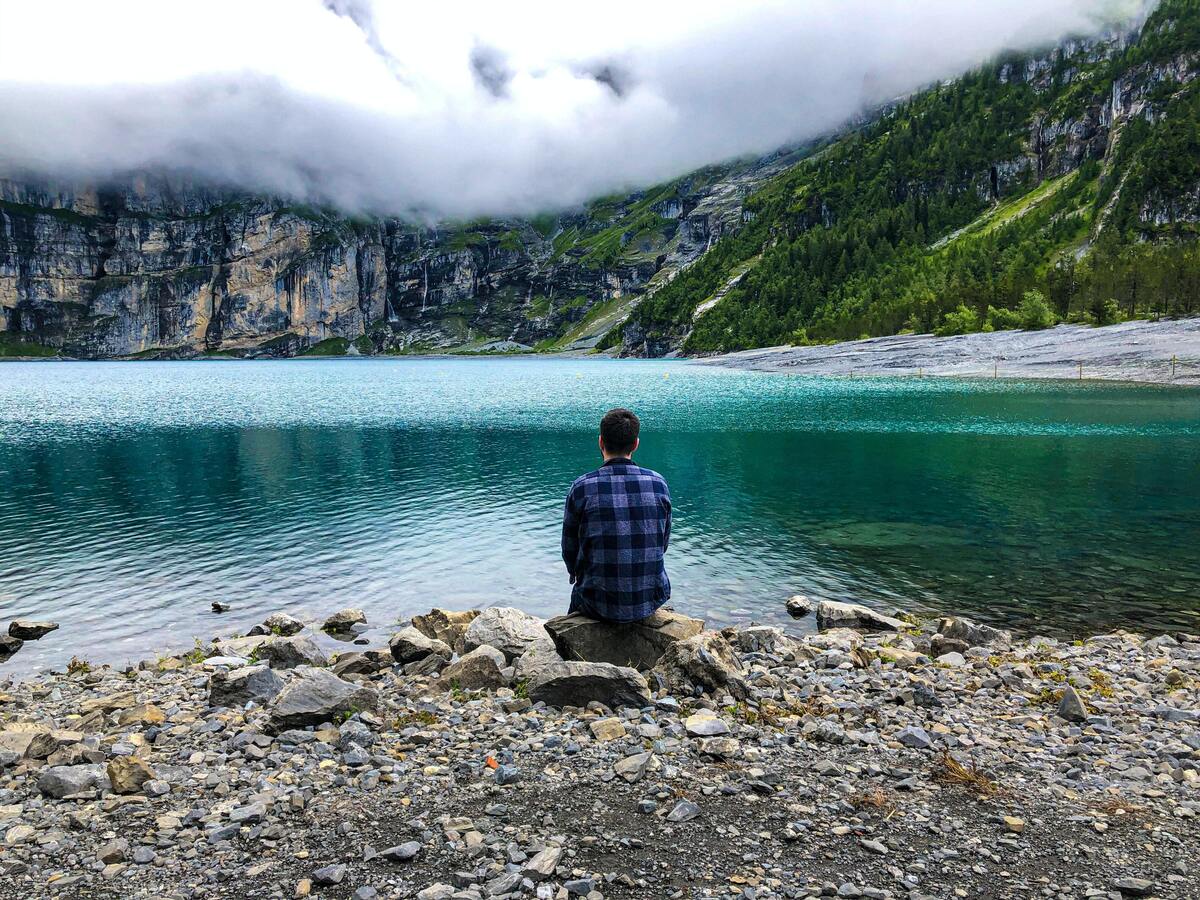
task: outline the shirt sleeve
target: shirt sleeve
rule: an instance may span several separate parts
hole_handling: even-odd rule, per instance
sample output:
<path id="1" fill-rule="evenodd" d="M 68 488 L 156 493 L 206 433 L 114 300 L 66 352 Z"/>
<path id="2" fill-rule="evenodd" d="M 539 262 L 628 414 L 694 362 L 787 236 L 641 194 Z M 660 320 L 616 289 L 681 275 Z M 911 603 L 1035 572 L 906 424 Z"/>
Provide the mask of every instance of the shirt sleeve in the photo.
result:
<path id="1" fill-rule="evenodd" d="M 661 500 L 664 514 L 664 524 L 663 547 L 664 553 L 667 549 L 669 544 L 672 525 L 672 504 L 669 491 L 664 482 L 663 493 Z"/>
<path id="2" fill-rule="evenodd" d="M 567 496 L 564 508 L 562 535 L 561 541 L 562 557 L 568 572 L 573 580 L 576 575 L 576 567 L 580 546 L 579 532 L 582 521 L 582 512 L 578 499 L 579 489 L 578 485 L 573 485 Z"/>

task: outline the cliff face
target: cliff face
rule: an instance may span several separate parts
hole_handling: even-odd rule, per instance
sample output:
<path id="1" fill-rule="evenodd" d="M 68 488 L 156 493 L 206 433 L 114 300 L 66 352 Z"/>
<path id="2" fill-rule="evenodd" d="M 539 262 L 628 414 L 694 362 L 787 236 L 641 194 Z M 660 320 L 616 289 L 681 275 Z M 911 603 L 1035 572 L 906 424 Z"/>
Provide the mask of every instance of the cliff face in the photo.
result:
<path id="1" fill-rule="evenodd" d="M 492 221 L 426 229 L 396 220 L 354 219 L 276 199 L 224 192 L 170 177 L 141 176 L 110 185 L 75 186 L 0 178 L 0 353 L 47 347 L 69 356 L 96 358 L 135 355 L 184 356 L 217 352 L 244 355 L 293 355 L 305 352 L 388 352 L 591 345 L 644 290 L 699 256 L 716 239 L 741 223 L 743 199 L 755 185 L 787 164 L 787 156 L 707 170 L 647 192 L 598 201 L 580 212 L 528 221 Z"/>

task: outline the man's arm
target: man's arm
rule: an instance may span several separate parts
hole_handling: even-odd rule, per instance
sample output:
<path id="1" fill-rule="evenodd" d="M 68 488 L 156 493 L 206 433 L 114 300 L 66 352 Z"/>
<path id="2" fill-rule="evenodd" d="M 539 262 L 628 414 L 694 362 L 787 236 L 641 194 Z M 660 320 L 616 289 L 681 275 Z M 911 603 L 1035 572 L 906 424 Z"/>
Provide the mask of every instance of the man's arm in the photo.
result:
<path id="1" fill-rule="evenodd" d="M 664 482 L 664 492 L 661 500 L 664 512 L 664 530 L 663 547 L 664 553 L 667 549 L 669 544 L 672 524 L 672 504 L 669 491 Z"/>
<path id="2" fill-rule="evenodd" d="M 561 542 L 562 556 L 570 578 L 570 583 L 574 583 L 576 579 L 576 573 L 575 569 L 580 547 L 579 533 L 581 522 L 581 513 L 577 500 L 577 489 L 574 485 L 569 492 L 565 501 Z"/>

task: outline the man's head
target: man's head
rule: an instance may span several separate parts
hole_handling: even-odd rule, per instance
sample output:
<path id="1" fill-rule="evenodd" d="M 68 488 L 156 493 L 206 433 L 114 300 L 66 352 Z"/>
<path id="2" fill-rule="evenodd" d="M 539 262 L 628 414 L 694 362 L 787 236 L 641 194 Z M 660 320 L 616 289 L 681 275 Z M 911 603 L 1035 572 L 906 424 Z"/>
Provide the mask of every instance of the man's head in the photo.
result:
<path id="1" fill-rule="evenodd" d="M 637 449 L 639 442 L 640 421 L 632 411 L 622 408 L 614 408 L 607 412 L 601 420 L 600 429 L 600 449 L 605 458 L 628 457 Z"/>

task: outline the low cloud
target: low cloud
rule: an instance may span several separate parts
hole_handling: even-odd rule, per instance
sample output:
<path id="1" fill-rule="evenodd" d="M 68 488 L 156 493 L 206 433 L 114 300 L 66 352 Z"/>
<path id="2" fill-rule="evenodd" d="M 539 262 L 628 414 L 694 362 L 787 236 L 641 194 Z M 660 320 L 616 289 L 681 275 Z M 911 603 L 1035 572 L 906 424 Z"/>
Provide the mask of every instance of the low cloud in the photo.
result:
<path id="1" fill-rule="evenodd" d="M 117 0 L 104 4 L 0 0 L 0 171 L 91 182 L 142 170 L 171 170 L 220 184 L 361 211 L 434 219 L 517 214 L 564 208 L 609 191 L 661 181 L 707 163 L 763 152 L 827 133 L 866 108 L 956 74 L 1002 51 L 1040 48 L 1069 34 L 1090 33 L 1138 10 L 1106 0 L 822 0 L 758 2 L 612 3 L 565 13 L 563 4 L 445 2 L 433 10 L 369 0 L 185 0 L 170 4 Z"/>

